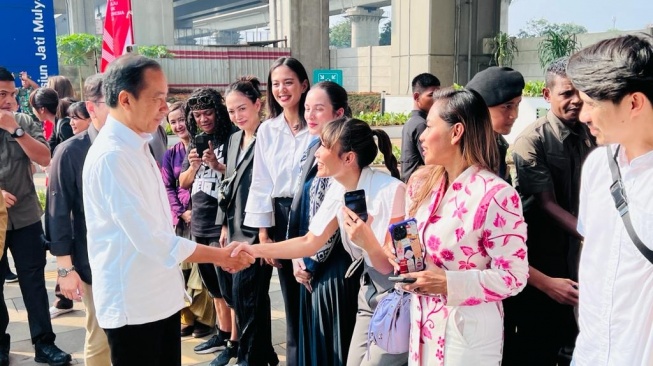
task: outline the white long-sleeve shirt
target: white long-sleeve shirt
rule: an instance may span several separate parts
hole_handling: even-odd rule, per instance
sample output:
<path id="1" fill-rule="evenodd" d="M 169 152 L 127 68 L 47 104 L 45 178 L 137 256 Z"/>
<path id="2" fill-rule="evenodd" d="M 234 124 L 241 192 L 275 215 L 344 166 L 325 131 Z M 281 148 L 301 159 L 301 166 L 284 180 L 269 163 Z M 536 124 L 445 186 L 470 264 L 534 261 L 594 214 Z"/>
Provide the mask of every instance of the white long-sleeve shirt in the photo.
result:
<path id="1" fill-rule="evenodd" d="M 172 220 L 167 197 L 160 172 L 148 148 L 149 134 L 139 135 L 109 115 L 108 120 L 91 147 L 86 158 L 83 170 L 83 192 L 86 217 L 89 261 L 93 275 L 93 294 L 99 325 L 103 328 L 116 328 L 126 325 L 143 324 L 167 318 L 184 307 L 184 283 L 178 264 L 194 252 L 197 243 L 176 236 L 171 225 Z"/>
<path id="2" fill-rule="evenodd" d="M 283 114 L 262 123 L 257 132 L 257 140 L 255 150 L 252 182 L 245 210 L 244 225 L 257 228 L 274 226 L 273 203 L 273 198 L 293 197 L 299 177 L 301 157 L 313 138 L 306 127 L 293 136 Z"/>
<path id="3" fill-rule="evenodd" d="M 579 266 L 579 333 L 573 358 L 575 366 L 653 366 L 653 266 L 639 251 L 632 242 L 615 205 L 609 189 L 613 181 L 611 176 L 605 147 L 600 147 L 589 155 L 583 168 L 582 175 L 578 226 L 578 230 L 585 238 Z M 653 250 L 653 151 L 633 159 L 629 164 L 622 147 L 618 160 L 630 210 L 631 220 L 639 238 L 647 246 Z M 612 152 L 617 148 L 613 144 Z"/>

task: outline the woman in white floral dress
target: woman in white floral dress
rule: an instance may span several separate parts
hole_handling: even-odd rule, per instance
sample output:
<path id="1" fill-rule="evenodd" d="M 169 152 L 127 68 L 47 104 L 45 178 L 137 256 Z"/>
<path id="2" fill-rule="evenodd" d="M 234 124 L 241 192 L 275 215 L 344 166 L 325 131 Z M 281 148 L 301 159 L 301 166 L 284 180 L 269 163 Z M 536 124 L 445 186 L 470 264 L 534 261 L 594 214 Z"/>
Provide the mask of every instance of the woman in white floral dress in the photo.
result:
<path id="1" fill-rule="evenodd" d="M 417 278 L 415 283 L 403 286 L 412 292 L 409 365 L 499 365 L 502 357 L 503 323 L 502 299 L 516 295 L 525 286 L 528 275 L 526 243 L 526 226 L 523 219 L 520 198 L 514 189 L 494 173 L 499 165 L 499 154 L 496 147 L 487 106 L 476 92 L 465 90 L 441 90 L 428 116 L 426 129 L 420 138 L 427 166 L 418 171 L 409 182 L 407 192 L 408 216 L 417 218 L 420 237 L 425 253 L 426 270 L 404 275 Z"/>

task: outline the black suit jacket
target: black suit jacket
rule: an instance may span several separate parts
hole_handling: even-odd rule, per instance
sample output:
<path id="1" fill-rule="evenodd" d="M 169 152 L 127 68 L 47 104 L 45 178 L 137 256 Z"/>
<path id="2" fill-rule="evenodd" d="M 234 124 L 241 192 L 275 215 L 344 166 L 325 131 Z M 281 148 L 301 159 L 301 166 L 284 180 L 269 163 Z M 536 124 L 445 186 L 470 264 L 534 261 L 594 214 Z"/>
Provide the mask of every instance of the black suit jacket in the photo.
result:
<path id="1" fill-rule="evenodd" d="M 255 140 L 246 151 L 244 159 L 238 164 L 238 156 L 241 143 L 245 133 L 241 130 L 231 135 L 228 143 L 226 157 L 226 167 L 225 177 L 231 177 L 236 171 L 236 176 L 233 183 L 231 199 L 227 206 L 225 212 L 219 207 L 216 223 L 220 225 L 227 223 L 229 236 L 227 242 L 236 241 L 241 241 L 253 244 L 258 242 L 258 228 L 252 228 L 244 225 L 245 212 L 245 208 L 252 180 L 253 166 L 253 158 L 255 151 L 254 147 Z"/>
<path id="2" fill-rule="evenodd" d="M 302 172 L 299 181 L 300 186 L 295 192 L 291 206 L 289 217 L 288 238 L 292 238 L 300 236 L 299 228 L 300 224 L 301 212 L 303 189 L 305 183 L 316 175 L 317 169 L 314 165 L 315 159 L 315 153 L 320 146 L 320 142 L 312 142 L 309 146 L 306 159 L 303 164 L 301 170 Z"/>

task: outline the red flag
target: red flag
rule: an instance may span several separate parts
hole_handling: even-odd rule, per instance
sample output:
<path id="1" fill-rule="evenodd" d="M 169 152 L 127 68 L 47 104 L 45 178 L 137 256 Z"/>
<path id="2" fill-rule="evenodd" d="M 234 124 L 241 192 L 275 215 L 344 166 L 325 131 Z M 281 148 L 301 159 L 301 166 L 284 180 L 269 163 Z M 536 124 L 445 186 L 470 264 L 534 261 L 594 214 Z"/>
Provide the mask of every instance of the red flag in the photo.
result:
<path id="1" fill-rule="evenodd" d="M 104 28 L 102 49 L 101 72 L 104 72 L 109 63 L 126 52 L 128 46 L 132 46 L 134 42 L 133 39 L 132 13 L 130 0 L 109 0 L 107 4 Z"/>

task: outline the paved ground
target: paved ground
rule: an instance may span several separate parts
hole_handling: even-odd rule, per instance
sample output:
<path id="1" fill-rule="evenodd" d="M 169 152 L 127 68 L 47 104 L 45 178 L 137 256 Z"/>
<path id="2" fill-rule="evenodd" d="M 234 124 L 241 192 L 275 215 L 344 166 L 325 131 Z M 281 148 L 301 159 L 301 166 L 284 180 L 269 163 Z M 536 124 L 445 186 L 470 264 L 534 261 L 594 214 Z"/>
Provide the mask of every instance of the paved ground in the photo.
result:
<path id="1" fill-rule="evenodd" d="M 35 362 L 33 358 L 34 352 L 30 339 L 27 315 L 18 283 L 7 283 L 4 288 L 5 300 L 9 313 L 10 321 L 8 332 L 11 336 L 11 345 L 10 362 L 12 366 L 42 365 Z M 56 345 L 73 355 L 73 365 L 83 365 L 83 348 L 85 332 L 84 325 L 84 305 L 77 301 L 73 307 L 77 310 L 52 319 L 53 328 L 57 336 Z M 270 293 L 272 308 L 272 329 L 273 343 L 281 361 L 279 365 L 285 365 L 285 316 L 278 278 L 275 273 L 272 278 Z M 210 337 L 196 339 L 189 336 L 182 339 L 182 365 L 207 365 L 218 354 L 200 355 L 193 353 L 193 347 Z M 45 278 L 50 300 L 54 300 L 54 290 L 56 278 L 56 265 L 54 257 L 48 256 Z"/>
<path id="2" fill-rule="evenodd" d="M 11 336 L 11 345 L 10 362 L 12 366 L 42 365 L 34 361 L 34 350 L 31 343 L 26 311 L 18 283 L 7 283 L 4 288 L 5 300 L 9 313 L 10 321 L 8 332 Z M 85 332 L 84 325 L 85 314 L 82 302 L 76 302 L 74 306 L 76 311 L 62 315 L 52 320 L 54 331 L 57 336 L 56 344 L 62 349 L 72 354 L 73 358 L 72 364 L 83 365 L 83 348 Z M 278 279 L 275 271 L 272 278 L 270 289 L 273 343 L 280 360 L 280 365 L 285 366 L 285 336 L 286 328 L 284 307 Z M 198 355 L 193 352 L 192 348 L 211 337 L 207 337 L 200 339 L 189 337 L 182 338 L 182 365 L 208 365 L 218 354 Z M 48 254 L 45 277 L 50 303 L 54 300 L 54 289 L 56 282 L 56 259 Z M 34 177 L 37 190 L 43 190 L 45 186 L 45 175 L 39 172 Z M 9 256 L 12 269 L 15 273 L 11 256 Z M 234 358 L 232 364 L 236 363 Z"/>

